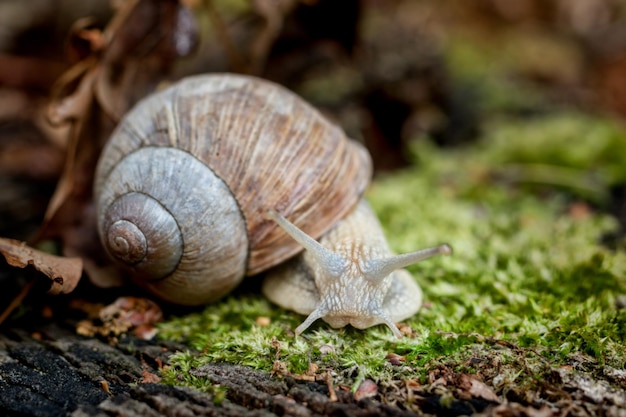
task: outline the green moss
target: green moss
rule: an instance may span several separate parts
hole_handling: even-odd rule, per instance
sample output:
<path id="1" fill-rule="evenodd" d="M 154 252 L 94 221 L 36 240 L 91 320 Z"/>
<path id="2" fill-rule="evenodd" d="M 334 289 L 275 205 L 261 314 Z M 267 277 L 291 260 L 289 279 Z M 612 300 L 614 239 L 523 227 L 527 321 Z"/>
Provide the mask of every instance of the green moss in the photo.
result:
<path id="1" fill-rule="evenodd" d="M 563 116 L 550 120 L 538 120 L 523 124 L 494 124 L 482 142 L 475 147 L 443 152 L 422 141 L 414 146 L 417 167 L 377 179 L 367 195 L 385 228 L 392 248 L 400 253 L 447 241 L 454 249 L 453 256 L 428 260 L 409 268 L 425 292 L 425 304 L 419 313 L 405 322 L 415 335 L 397 341 L 386 327 L 380 326 L 361 331 L 349 327 L 334 331 L 320 320 L 301 337 L 294 338 L 292 330 L 305 318 L 273 306 L 259 294 L 233 295 L 201 312 L 172 319 L 160 326 L 160 337 L 186 342 L 201 354 L 179 353 L 173 358 L 167 381 L 200 386 L 205 383 L 188 377 L 186 370 L 204 363 L 224 361 L 270 371 L 278 360 L 293 374 L 306 373 L 314 363 L 320 372 L 332 369 L 335 383 L 353 386 L 366 377 L 382 382 L 402 377 L 427 382 L 429 373 L 443 364 L 451 364 L 464 372 L 478 371 L 482 362 L 469 359 L 488 354 L 499 355 L 503 380 L 520 385 L 549 375 L 549 368 L 567 364 L 582 356 L 594 364 L 623 368 L 626 360 L 622 344 L 626 337 L 626 310 L 618 308 L 617 298 L 626 294 L 626 256 L 623 251 L 612 252 L 599 244 L 603 235 L 617 228 L 613 218 L 594 212 L 588 205 L 581 213 L 571 208 L 580 204 L 575 196 L 547 183 L 540 193 L 517 182 L 503 181 L 498 174 L 511 163 L 558 165 L 578 170 L 582 176 L 617 165 L 626 149 L 618 149 L 618 128 L 603 121 Z M 578 145 L 587 149 L 586 155 L 569 145 L 576 136 Z M 394 365 L 387 357 L 391 352 L 404 358 Z M 258 316 L 271 319 L 268 326 L 257 325 Z M 545 152 L 534 148 L 543 143 Z M 592 144 L 598 137 L 604 145 Z"/>
<path id="2" fill-rule="evenodd" d="M 225 397 L 226 389 L 220 386 L 212 384 L 205 379 L 194 376 L 189 373 L 196 361 L 196 357 L 188 352 L 179 352 L 176 357 L 176 367 L 167 368 L 162 371 L 163 379 L 164 383 L 172 385 L 184 385 L 192 387 L 201 391 L 212 395 L 214 404 L 220 404 Z"/>

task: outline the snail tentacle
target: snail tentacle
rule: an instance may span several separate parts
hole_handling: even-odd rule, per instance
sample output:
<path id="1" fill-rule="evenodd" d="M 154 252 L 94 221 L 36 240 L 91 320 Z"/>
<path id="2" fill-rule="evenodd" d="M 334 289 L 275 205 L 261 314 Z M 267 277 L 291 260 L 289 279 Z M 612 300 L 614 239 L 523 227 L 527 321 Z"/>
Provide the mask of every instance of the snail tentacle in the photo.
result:
<path id="1" fill-rule="evenodd" d="M 318 263 L 329 277 L 340 277 L 346 270 L 348 261 L 340 255 L 332 251 L 327 249 L 293 224 L 284 217 L 274 210 L 268 210 L 266 214 L 271 219 L 277 223 L 282 229 L 314 256 Z"/>
<path id="2" fill-rule="evenodd" d="M 295 330 L 296 336 L 302 333 L 309 327 L 318 319 L 322 318 L 328 314 L 328 310 L 325 305 L 321 305 L 313 311 Z"/>
<path id="3" fill-rule="evenodd" d="M 451 247 L 447 244 L 442 244 L 438 246 L 427 248 L 413 252 L 394 256 L 380 259 L 374 259 L 367 261 L 364 273 L 365 277 L 372 280 L 381 280 L 386 276 L 397 270 L 437 255 L 448 255 L 452 253 Z"/>

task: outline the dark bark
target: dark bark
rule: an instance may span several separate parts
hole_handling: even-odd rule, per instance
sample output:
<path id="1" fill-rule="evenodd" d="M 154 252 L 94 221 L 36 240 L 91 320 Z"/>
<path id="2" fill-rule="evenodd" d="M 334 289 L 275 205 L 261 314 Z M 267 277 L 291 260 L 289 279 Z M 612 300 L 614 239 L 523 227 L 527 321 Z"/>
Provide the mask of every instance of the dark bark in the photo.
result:
<path id="1" fill-rule="evenodd" d="M 114 346 L 96 338 L 86 338 L 74 334 L 72 327 L 51 323 L 35 330 L 5 329 L 0 336 L 0 415 L 7 416 L 270 416 L 278 415 L 303 416 L 329 415 L 334 416 L 403 416 L 411 413 L 370 400 L 355 402 L 351 393 L 338 390 L 339 402 L 329 400 L 328 387 L 322 383 L 297 381 L 292 378 L 273 377 L 266 373 L 244 367 L 224 364 L 211 364 L 191 371 L 194 375 L 226 388 L 225 400 L 219 402 L 211 395 L 190 389 L 157 383 L 141 383 L 145 375 L 158 374 L 158 363 L 167 363 L 168 357 L 177 350 L 187 348 L 161 342 L 147 342 L 125 335 Z"/>

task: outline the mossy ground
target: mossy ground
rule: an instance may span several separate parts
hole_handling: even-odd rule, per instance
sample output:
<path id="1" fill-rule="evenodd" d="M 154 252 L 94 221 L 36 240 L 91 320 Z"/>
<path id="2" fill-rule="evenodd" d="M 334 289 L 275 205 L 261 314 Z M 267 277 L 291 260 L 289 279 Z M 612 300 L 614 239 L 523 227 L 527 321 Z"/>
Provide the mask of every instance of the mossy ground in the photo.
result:
<path id="1" fill-rule="evenodd" d="M 504 121 L 493 123 L 479 143 L 461 149 L 440 151 L 424 140 L 416 142 L 413 151 L 416 167 L 376 179 L 367 196 L 383 224 L 391 245 L 399 253 L 447 241 L 455 249 L 451 257 L 431 259 L 408 268 L 425 292 L 424 304 L 419 313 L 404 322 L 407 337 L 398 341 L 384 325 L 362 331 L 351 328 L 333 330 L 320 320 L 301 337 L 294 337 L 293 330 L 304 318 L 272 305 L 259 294 L 236 294 L 200 312 L 171 319 L 160 327 L 160 337 L 184 341 L 202 353 L 178 353 L 174 358 L 166 379 L 203 388 L 203 382 L 190 378 L 185 370 L 207 362 L 222 361 L 241 364 L 268 371 L 279 369 L 292 374 L 332 372 L 334 384 L 355 388 L 367 377 L 392 391 L 395 384 L 408 381 L 427 387 L 440 379 L 468 373 L 488 382 L 498 395 L 530 389 L 538 396 L 542 381 L 549 381 L 559 369 L 572 369 L 605 377 L 612 372 L 625 373 L 626 355 L 623 344 L 626 339 L 626 254 L 621 250 L 611 250 L 601 244 L 603 237 L 619 228 L 616 220 L 598 209 L 606 195 L 607 184 L 623 175 L 626 165 L 617 160 L 626 156 L 625 132 L 609 122 L 570 113 L 518 122 Z M 552 182 L 549 172 L 562 172 L 562 178 Z M 258 325 L 260 317 L 270 318 L 268 325 Z M 586 186 L 575 179 L 591 181 Z"/>

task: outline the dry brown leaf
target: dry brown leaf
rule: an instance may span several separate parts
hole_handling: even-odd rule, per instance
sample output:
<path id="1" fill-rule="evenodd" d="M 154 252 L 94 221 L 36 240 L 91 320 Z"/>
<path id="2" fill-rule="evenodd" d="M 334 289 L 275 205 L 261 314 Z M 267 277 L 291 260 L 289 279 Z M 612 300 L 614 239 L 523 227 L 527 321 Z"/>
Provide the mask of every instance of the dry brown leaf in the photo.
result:
<path id="1" fill-rule="evenodd" d="M 96 52 L 103 50 L 107 42 L 102 35 L 102 31 L 98 28 L 97 21 L 94 17 L 88 16 L 76 20 L 70 29 L 69 34 L 67 52 L 71 62 L 78 62 L 92 55 Z"/>
<path id="2" fill-rule="evenodd" d="M 483 382 L 470 375 L 464 374 L 460 376 L 460 382 L 459 387 L 463 389 L 470 394 L 473 398 L 481 398 L 485 400 L 490 401 L 497 403 L 501 402 L 497 395 L 496 395 L 492 389 Z"/>
<path id="3" fill-rule="evenodd" d="M 90 19 L 80 19 L 70 37 L 75 59 L 83 58 L 59 78 L 54 88 L 48 114 L 53 123 L 71 124 L 63 173 L 48 206 L 44 221 L 35 242 L 45 239 L 59 239 L 63 245 L 64 254 L 80 256 L 85 259 L 85 269 L 89 277 L 97 277 L 97 284 L 108 286 L 121 282 L 119 271 L 113 271 L 96 235 L 95 214 L 92 198 L 92 188 L 94 172 L 100 152 L 119 120 L 133 104 L 153 90 L 169 73 L 177 57 L 192 52 L 195 41 L 195 22 L 189 11 L 176 0 L 135 0 L 124 2 L 114 17 L 103 31 L 94 28 Z"/>
<path id="4" fill-rule="evenodd" d="M 142 377 L 140 382 L 143 383 L 158 383 L 161 381 L 161 377 L 155 374 L 148 371 L 148 370 L 144 369 L 142 372 Z"/>
<path id="5" fill-rule="evenodd" d="M 198 42 L 196 23 L 191 11 L 176 0 L 135 0 L 125 4 L 115 16 L 105 30 L 102 36 L 107 42 L 100 62 L 101 72 L 95 82 L 95 92 L 98 102 L 104 111 L 118 121 L 134 103 L 155 89 L 158 84 L 169 74 L 177 58 L 188 55 L 193 52 Z"/>
<path id="6" fill-rule="evenodd" d="M 154 302 L 148 299 L 133 297 L 120 297 L 113 303 L 107 306 L 96 306 L 98 310 L 97 317 L 91 317 L 90 319 L 79 322 L 77 328 L 77 333 L 86 336 L 93 336 L 98 335 L 109 338 L 114 343 L 120 335 L 131 331 L 138 337 L 145 340 L 149 340 L 155 336 L 157 331 L 154 325 L 162 320 L 163 315 L 159 306 Z M 90 307 L 84 303 L 79 307 L 84 310 Z"/>
<path id="7" fill-rule="evenodd" d="M 370 398 L 376 396 L 378 393 L 378 388 L 377 384 L 373 381 L 369 379 L 364 379 L 359 386 L 354 394 L 354 400 L 359 401 L 366 398 Z"/>
<path id="8" fill-rule="evenodd" d="M 122 318 L 130 323 L 131 326 L 147 325 L 152 325 L 161 321 L 163 317 L 161 309 L 157 304 L 149 299 L 128 296 L 118 298 L 115 302 L 102 309 L 99 314 L 100 318 L 103 322 L 112 320 L 118 318 Z"/>
<path id="9" fill-rule="evenodd" d="M 49 292 L 52 294 L 63 294 L 71 292 L 75 287 L 80 279 L 82 271 L 82 260 L 79 258 L 69 258 L 52 255 L 35 249 L 28 246 L 23 242 L 17 241 L 12 239 L 0 238 L 0 251 L 4 256 L 9 265 L 22 268 L 31 265 L 36 269 L 50 278 L 52 283 Z"/>
<path id="10" fill-rule="evenodd" d="M 94 78 L 98 75 L 92 71 L 97 62 L 94 57 L 90 57 L 75 65 L 63 74 L 56 82 L 52 92 L 53 98 L 48 110 L 48 118 L 51 123 L 55 125 L 81 119 L 84 115 L 85 111 L 93 99 L 93 88 Z"/>

